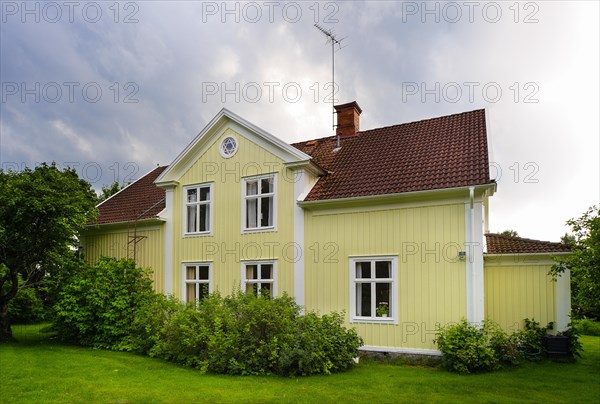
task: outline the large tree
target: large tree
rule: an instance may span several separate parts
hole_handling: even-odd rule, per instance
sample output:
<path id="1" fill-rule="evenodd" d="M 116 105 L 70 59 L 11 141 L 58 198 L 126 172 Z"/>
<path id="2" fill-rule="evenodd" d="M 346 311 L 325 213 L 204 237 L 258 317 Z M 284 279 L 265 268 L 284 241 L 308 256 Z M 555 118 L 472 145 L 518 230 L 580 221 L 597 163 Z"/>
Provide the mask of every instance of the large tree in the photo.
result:
<path id="1" fill-rule="evenodd" d="M 568 268 L 571 272 L 571 286 L 573 311 L 576 316 L 589 316 L 600 319 L 600 222 L 599 209 L 595 206 L 588 209 L 580 218 L 566 221 L 573 231 L 573 236 L 564 237 L 564 241 L 571 242 L 571 254 L 567 256 L 556 257 L 557 264 L 553 266 L 552 273 L 556 275 Z"/>
<path id="2" fill-rule="evenodd" d="M 96 196 L 89 183 L 79 178 L 75 170 L 71 169 L 60 170 L 54 163 L 50 165 L 44 163 L 32 170 L 28 168 L 20 172 L 0 170 L 0 339 L 12 339 L 12 334 L 8 312 L 8 304 L 18 293 L 20 289 L 37 285 L 45 278 L 54 276 L 63 268 L 71 266 L 77 244 L 77 234 L 96 213 L 95 206 Z"/>

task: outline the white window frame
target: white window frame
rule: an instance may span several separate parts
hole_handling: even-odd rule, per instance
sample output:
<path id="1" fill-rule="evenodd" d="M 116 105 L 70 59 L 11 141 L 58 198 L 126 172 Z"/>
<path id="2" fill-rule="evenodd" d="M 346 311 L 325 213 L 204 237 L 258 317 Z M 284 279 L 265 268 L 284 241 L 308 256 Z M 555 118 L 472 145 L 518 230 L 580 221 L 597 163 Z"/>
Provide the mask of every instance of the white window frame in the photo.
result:
<path id="1" fill-rule="evenodd" d="M 399 315 L 398 314 L 398 302 L 399 298 L 398 291 L 398 256 L 394 255 L 389 256 L 354 256 L 349 258 L 350 290 L 349 289 L 350 303 L 350 322 L 357 323 L 383 323 L 398 324 Z M 385 317 L 377 317 L 375 311 L 377 307 L 375 288 L 376 282 L 392 282 L 391 289 L 389 307 L 391 312 L 391 316 Z M 356 285 L 359 283 L 371 283 L 372 287 L 371 300 L 372 316 L 358 316 L 356 308 Z M 375 261 L 389 261 L 391 264 L 391 278 L 375 278 Z M 370 281 L 365 281 L 365 278 L 356 279 L 356 262 L 371 262 L 372 271 Z"/>
<path id="2" fill-rule="evenodd" d="M 198 296 L 199 289 L 200 285 L 208 284 L 208 292 L 209 294 L 213 292 L 213 266 L 212 262 L 183 262 L 182 265 L 182 300 L 184 303 L 188 303 L 187 294 L 187 284 L 196 284 L 196 296 Z M 203 266 L 208 267 L 208 280 L 202 280 L 198 279 L 198 268 Z M 187 268 L 193 266 L 196 268 L 196 276 L 194 280 L 187 280 Z"/>
<path id="3" fill-rule="evenodd" d="M 277 173 L 272 173 L 270 174 L 247 177 L 242 178 L 241 185 L 242 183 L 241 220 L 241 229 L 242 233 L 250 233 L 272 231 L 276 231 L 277 227 Z M 247 201 L 250 199 L 256 199 L 259 201 L 262 197 L 270 197 L 271 195 L 273 199 L 273 212 L 272 225 L 270 226 L 246 227 L 247 221 Z M 263 194 L 260 193 L 260 186 L 258 188 L 258 195 L 247 195 L 247 181 L 258 181 L 260 185 L 260 180 L 271 178 L 273 182 L 273 190 L 271 193 Z M 260 222 L 260 217 L 258 217 L 256 222 Z M 260 202 L 258 202 L 259 210 L 260 213 Z"/>
<path id="4" fill-rule="evenodd" d="M 278 292 L 277 281 L 277 260 L 249 260 L 247 261 L 242 261 L 241 266 L 241 278 L 240 287 L 243 292 L 247 291 L 246 290 L 247 283 L 272 283 L 272 297 L 276 297 Z M 265 264 L 272 265 L 273 270 L 272 275 L 273 277 L 271 282 L 265 282 L 261 279 L 253 280 L 248 280 L 246 277 L 247 272 L 245 267 L 252 265 L 256 265 L 260 266 Z M 259 278 L 261 273 L 260 269 L 257 271 Z"/>
<path id="5" fill-rule="evenodd" d="M 199 184 L 188 185 L 183 188 L 182 227 L 184 237 L 195 236 L 208 236 L 212 235 L 213 228 L 214 208 L 214 188 L 213 183 L 203 183 Z M 188 232 L 187 228 L 188 222 L 188 211 L 187 207 L 191 205 L 195 205 L 199 207 L 201 205 L 207 205 L 209 210 L 208 217 L 208 230 L 192 232 Z M 197 189 L 198 195 L 198 202 L 188 203 L 188 190 L 192 189 Z M 209 187 L 209 199 L 206 201 L 200 201 L 199 198 L 201 188 L 206 188 Z M 197 211 L 197 215 L 196 219 L 199 219 L 200 210 L 198 207 Z M 197 225 L 199 226 L 199 220 Z"/>

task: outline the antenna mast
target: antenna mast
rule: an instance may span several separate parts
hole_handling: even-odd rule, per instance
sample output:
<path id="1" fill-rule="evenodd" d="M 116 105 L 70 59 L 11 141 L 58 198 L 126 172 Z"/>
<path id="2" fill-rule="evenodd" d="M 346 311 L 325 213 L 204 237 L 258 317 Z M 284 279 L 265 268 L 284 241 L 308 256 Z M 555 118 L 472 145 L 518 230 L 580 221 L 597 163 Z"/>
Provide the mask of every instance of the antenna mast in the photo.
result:
<path id="1" fill-rule="evenodd" d="M 332 113 L 332 129 L 335 136 L 335 102 L 334 98 L 335 90 L 335 64 L 334 49 L 336 44 L 341 48 L 341 42 L 343 38 L 338 40 L 332 30 L 328 30 L 324 28 L 317 24 L 314 24 L 315 29 L 316 28 L 327 37 L 327 43 L 331 43 L 332 67 L 332 86 L 331 93 Z M 340 146 L 340 140 L 338 135 L 337 138 L 337 148 L 341 147 Z"/>

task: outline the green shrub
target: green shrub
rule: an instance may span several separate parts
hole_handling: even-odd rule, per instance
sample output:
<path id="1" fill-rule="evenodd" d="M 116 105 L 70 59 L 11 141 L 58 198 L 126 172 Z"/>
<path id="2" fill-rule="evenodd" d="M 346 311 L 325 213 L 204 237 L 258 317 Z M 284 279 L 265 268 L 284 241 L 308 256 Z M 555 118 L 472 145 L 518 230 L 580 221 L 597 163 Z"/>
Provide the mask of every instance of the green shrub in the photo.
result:
<path id="1" fill-rule="evenodd" d="M 145 270 L 136 267 L 133 260 L 118 259 L 102 257 L 95 266 L 83 268 L 71 277 L 59 295 L 58 302 L 54 305 L 55 317 L 53 326 L 61 339 L 87 346 L 120 350 L 131 350 L 129 337 L 138 311 L 147 299 L 151 299 L 154 294 L 149 276 Z"/>
<path id="2" fill-rule="evenodd" d="M 16 296 L 9 302 L 8 311 L 12 324 L 27 324 L 44 321 L 47 316 L 47 310 L 42 301 L 37 290 L 28 286 L 27 288 L 20 289 Z"/>
<path id="3" fill-rule="evenodd" d="M 278 372 L 283 375 L 298 375 L 327 374 L 345 370 L 353 366 L 354 360 L 358 355 L 358 348 L 364 343 L 354 329 L 347 330 L 343 326 L 343 315 L 339 313 L 332 313 L 327 315 L 319 316 L 315 313 L 309 312 L 298 318 L 295 338 L 291 346 L 280 355 Z"/>
<path id="4" fill-rule="evenodd" d="M 496 370 L 501 364 L 493 348 L 489 343 L 485 325 L 482 326 L 469 324 L 464 318 L 457 324 L 444 326 L 437 329 L 435 341 L 443 355 L 442 359 L 442 363 L 444 367 L 452 371 L 465 374 L 477 372 Z"/>
<path id="5" fill-rule="evenodd" d="M 600 336 L 600 322 L 591 320 L 591 319 L 584 318 L 582 319 L 573 321 L 573 326 L 577 330 L 579 334 L 583 335 L 596 336 Z"/>
<path id="6" fill-rule="evenodd" d="M 266 374 L 295 375 L 326 374 L 347 369 L 352 365 L 362 341 L 355 331 L 344 329 L 342 315 L 335 313 L 321 317 L 313 313 L 300 316 L 300 309 L 290 296 L 273 297 L 237 292 L 225 298 L 215 293 L 195 304 L 180 305 L 179 309 L 164 317 L 164 321 L 155 345 L 148 352 L 152 355 L 210 372 L 237 375 L 262 375 Z"/>

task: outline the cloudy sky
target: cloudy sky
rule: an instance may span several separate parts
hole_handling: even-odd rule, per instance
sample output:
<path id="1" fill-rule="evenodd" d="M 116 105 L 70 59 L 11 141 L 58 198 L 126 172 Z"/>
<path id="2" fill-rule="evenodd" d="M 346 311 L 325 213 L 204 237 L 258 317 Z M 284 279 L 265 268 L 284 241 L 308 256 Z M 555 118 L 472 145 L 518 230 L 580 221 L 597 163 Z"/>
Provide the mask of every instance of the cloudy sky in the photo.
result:
<path id="1" fill-rule="evenodd" d="M 355 100 L 362 106 L 361 130 L 478 109 L 486 108 L 492 177 L 498 180 L 498 191 L 491 201 L 491 231 L 516 229 L 521 236 L 556 241 L 567 229 L 564 222 L 600 202 L 599 87 L 599 2 L 396 2 L 392 1 L 256 2 L 41 2 L 1 1 L 0 47 L 2 94 L 0 118 L 0 164 L 6 170 L 47 161 L 73 166 L 97 189 L 116 180 L 124 182 L 137 178 L 158 164 L 169 164 L 223 106 L 289 143 L 331 135 L 330 87 L 331 75 L 331 47 L 313 26 L 316 22 L 343 40 L 335 54 L 336 100 L 341 103 Z"/>

